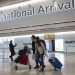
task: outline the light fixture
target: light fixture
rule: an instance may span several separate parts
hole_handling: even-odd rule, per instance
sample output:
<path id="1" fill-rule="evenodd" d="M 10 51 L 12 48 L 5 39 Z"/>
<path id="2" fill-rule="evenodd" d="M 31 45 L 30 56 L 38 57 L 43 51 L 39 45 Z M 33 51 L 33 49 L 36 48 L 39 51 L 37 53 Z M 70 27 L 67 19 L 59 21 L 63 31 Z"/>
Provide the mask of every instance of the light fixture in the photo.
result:
<path id="1" fill-rule="evenodd" d="M 57 2 L 54 2 L 54 6 L 57 7 Z"/>
<path id="2" fill-rule="evenodd" d="M 68 34 L 74 34 L 75 32 L 75 31 L 69 31 L 67 32 L 59 32 L 55 33 L 55 35 L 59 35 Z"/>
<path id="3" fill-rule="evenodd" d="M 21 9 L 20 5 L 18 8 Z"/>
<path id="4" fill-rule="evenodd" d="M 31 1 L 27 1 L 15 4 L 6 6 L 0 8 L 0 12 L 2 10 L 6 10 L 16 8 L 20 6 L 20 7 L 23 6 L 30 4 L 32 4 L 40 2 L 46 1 L 48 0 L 29 0 Z"/>

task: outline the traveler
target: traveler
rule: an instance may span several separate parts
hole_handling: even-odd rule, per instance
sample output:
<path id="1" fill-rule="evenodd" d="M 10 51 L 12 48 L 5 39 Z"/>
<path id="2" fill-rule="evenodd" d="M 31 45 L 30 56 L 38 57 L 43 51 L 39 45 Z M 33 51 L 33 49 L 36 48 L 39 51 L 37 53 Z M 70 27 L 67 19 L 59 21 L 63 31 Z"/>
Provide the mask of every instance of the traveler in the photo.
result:
<path id="1" fill-rule="evenodd" d="M 33 53 L 33 57 L 35 61 L 36 65 L 34 68 L 37 69 L 35 68 L 39 68 L 39 64 L 38 60 L 39 58 L 39 54 L 36 49 L 36 38 L 33 34 L 31 38 L 32 40 L 32 47 Z"/>
<path id="2" fill-rule="evenodd" d="M 11 61 L 13 61 L 13 57 L 15 54 L 14 46 L 15 48 L 16 46 L 16 44 L 14 45 L 13 46 L 12 39 L 9 44 L 9 47 L 11 55 L 9 56 L 11 59 Z"/>
<path id="3" fill-rule="evenodd" d="M 39 40 L 37 36 L 36 39 L 36 47 L 37 49 L 36 54 L 38 51 L 39 56 L 38 59 L 37 59 L 40 64 L 40 69 L 41 67 L 40 71 L 44 71 L 44 66 L 45 68 L 44 62 L 44 58 L 43 60 L 44 56 L 45 48 L 44 44 L 40 41 L 40 38 Z"/>

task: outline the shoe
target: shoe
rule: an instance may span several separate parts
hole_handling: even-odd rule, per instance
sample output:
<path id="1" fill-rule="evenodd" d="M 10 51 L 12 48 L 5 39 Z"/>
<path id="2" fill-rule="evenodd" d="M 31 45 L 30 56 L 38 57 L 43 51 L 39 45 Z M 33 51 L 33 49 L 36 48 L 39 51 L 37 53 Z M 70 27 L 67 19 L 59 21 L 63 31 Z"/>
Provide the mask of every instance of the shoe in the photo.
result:
<path id="1" fill-rule="evenodd" d="M 9 56 L 10 58 L 12 57 L 10 56 Z"/>
<path id="2" fill-rule="evenodd" d="M 47 65 L 42 66 L 45 68 L 46 66 Z M 41 68 L 41 65 L 40 66 Z"/>
<path id="3" fill-rule="evenodd" d="M 40 66 L 35 66 L 34 69 L 38 69 L 39 67 Z"/>
<path id="4" fill-rule="evenodd" d="M 13 61 L 13 58 L 11 58 L 11 61 Z"/>
<path id="5" fill-rule="evenodd" d="M 12 62 L 13 60 L 14 59 L 10 56 L 9 56 L 11 60 Z"/>
<path id="6" fill-rule="evenodd" d="M 42 70 L 39 70 L 39 72 L 44 72 L 44 69 L 40 69 Z"/>
<path id="7" fill-rule="evenodd" d="M 47 65 L 44 65 L 44 69 L 46 66 Z"/>

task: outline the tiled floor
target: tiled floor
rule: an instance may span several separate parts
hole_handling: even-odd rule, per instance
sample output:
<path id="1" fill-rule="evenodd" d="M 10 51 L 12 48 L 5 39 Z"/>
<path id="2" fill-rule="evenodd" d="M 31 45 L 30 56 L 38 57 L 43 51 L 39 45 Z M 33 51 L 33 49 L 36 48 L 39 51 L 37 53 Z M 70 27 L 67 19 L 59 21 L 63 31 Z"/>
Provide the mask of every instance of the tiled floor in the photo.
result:
<path id="1" fill-rule="evenodd" d="M 56 71 L 52 70 L 54 69 L 50 63 L 48 61 L 46 57 L 45 58 L 45 63 L 46 67 L 44 72 L 40 72 L 37 70 L 33 68 L 35 65 L 34 59 L 33 61 L 30 55 L 31 66 L 32 65 L 32 69 L 30 70 L 29 71 L 28 66 L 19 65 L 19 69 L 17 72 L 14 68 L 14 64 L 12 62 L 11 63 L 9 59 L 3 59 L 5 60 L 1 59 L 0 60 L 0 75 L 75 75 L 75 54 L 66 54 L 68 55 L 61 53 L 50 53 L 49 56 L 55 56 L 62 62 L 63 66 L 61 71 Z"/>

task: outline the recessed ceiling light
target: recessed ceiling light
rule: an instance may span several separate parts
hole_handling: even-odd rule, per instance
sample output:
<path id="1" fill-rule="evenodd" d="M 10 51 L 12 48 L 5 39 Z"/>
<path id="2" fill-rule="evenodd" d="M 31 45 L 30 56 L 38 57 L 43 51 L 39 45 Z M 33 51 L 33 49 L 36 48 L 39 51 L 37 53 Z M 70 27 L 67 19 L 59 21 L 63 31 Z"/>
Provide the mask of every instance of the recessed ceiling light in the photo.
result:
<path id="1" fill-rule="evenodd" d="M 59 35 L 66 34 L 74 34 L 75 32 L 75 31 L 69 31 L 67 32 L 59 32 L 55 33 L 55 35 Z"/>

